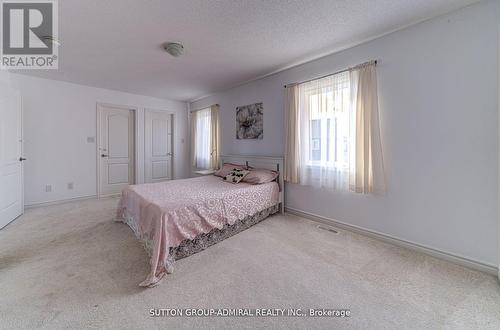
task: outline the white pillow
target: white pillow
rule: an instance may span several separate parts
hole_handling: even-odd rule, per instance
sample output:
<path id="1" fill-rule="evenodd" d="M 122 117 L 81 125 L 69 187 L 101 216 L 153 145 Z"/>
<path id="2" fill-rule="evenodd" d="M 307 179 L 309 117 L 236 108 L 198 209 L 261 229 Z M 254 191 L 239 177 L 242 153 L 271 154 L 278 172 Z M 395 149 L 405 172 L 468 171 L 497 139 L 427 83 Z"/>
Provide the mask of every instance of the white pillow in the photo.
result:
<path id="1" fill-rule="evenodd" d="M 234 184 L 239 183 L 250 171 L 245 170 L 241 169 L 236 169 L 236 168 L 232 170 L 222 179 L 228 182 L 230 182 Z"/>

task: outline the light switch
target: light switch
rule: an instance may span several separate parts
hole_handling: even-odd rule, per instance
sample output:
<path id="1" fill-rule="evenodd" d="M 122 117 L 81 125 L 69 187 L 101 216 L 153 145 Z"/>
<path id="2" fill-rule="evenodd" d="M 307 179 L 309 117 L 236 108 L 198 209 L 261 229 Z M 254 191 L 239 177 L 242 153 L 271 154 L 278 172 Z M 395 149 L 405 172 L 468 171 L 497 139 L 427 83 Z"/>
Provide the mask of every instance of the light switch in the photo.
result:
<path id="1" fill-rule="evenodd" d="M 95 137 L 87 137 L 87 143 L 95 143 Z"/>

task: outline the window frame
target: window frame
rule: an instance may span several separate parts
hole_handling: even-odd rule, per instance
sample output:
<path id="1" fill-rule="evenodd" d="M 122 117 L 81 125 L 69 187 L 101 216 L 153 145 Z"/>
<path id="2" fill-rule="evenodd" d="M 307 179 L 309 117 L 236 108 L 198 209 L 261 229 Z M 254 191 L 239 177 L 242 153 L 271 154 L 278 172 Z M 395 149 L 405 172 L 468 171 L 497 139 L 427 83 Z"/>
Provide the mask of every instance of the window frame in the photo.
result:
<path id="1" fill-rule="evenodd" d="M 335 111 L 327 111 L 322 115 L 320 110 L 315 112 L 320 115 L 316 118 L 312 118 L 311 103 L 311 97 L 321 97 L 325 94 L 332 93 L 333 95 L 335 89 L 341 90 L 342 89 L 348 89 L 350 94 L 350 82 L 348 76 L 345 82 L 338 84 L 333 84 L 321 87 L 321 90 L 327 90 L 326 92 L 318 93 L 317 94 L 318 88 L 312 88 L 304 90 L 304 97 L 307 99 L 305 111 L 308 111 L 309 119 L 308 118 L 309 124 L 310 145 L 312 146 L 312 127 L 311 123 L 315 120 L 319 120 L 320 124 L 320 131 L 323 127 L 323 121 L 331 120 L 326 126 L 332 125 L 332 122 L 335 122 L 335 126 L 334 130 L 338 130 L 338 123 L 341 116 Z M 318 160 L 312 160 L 312 148 L 309 148 L 309 154 L 306 160 L 306 164 L 304 164 L 307 169 L 313 170 L 325 167 L 325 166 L 333 171 L 337 171 L 339 170 L 349 172 L 349 163 L 339 162 L 338 157 L 339 149 L 334 148 L 336 154 L 334 161 L 326 160 L 328 161 Z M 332 126 L 330 126 L 326 136 L 328 136 Z M 321 151 L 321 136 L 319 140 Z M 335 85 L 338 85 L 337 89 Z"/>

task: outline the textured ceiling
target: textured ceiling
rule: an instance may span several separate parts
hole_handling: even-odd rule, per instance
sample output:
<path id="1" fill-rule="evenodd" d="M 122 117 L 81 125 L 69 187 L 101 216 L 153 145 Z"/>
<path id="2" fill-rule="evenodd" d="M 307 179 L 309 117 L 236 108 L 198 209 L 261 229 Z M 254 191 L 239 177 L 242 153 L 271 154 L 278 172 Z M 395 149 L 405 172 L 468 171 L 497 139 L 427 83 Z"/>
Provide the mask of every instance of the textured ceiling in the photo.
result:
<path id="1" fill-rule="evenodd" d="M 36 70 L 22 72 L 31 75 L 140 94 L 178 100 L 190 100 L 327 54 L 344 47 L 453 10 L 478 1 L 471 0 L 247 0 L 59 0 L 59 32 L 61 41 L 59 70 Z M 163 52 L 161 44 L 166 41 L 178 41 L 184 44 L 186 51 L 185 55 L 176 59 Z"/>

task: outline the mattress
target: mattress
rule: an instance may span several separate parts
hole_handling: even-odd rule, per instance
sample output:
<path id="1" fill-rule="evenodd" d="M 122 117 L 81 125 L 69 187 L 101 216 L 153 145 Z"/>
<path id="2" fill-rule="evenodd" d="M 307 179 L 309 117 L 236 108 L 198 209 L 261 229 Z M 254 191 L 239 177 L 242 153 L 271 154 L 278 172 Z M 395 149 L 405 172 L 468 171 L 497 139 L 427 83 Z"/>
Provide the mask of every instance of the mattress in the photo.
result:
<path id="1" fill-rule="evenodd" d="M 169 250 L 178 246 L 185 240 L 192 240 L 201 235 L 234 223 L 274 206 L 279 203 L 279 188 L 276 182 L 254 185 L 243 183 L 234 184 L 227 182 L 216 176 L 205 176 L 195 178 L 169 181 L 159 183 L 135 185 L 130 186 L 123 191 L 117 214 L 119 219 L 129 224 L 138 238 L 147 244 L 150 252 L 150 270 L 147 277 L 139 286 L 155 286 L 166 273 L 170 272 L 171 264 L 173 260 L 169 259 Z"/>

